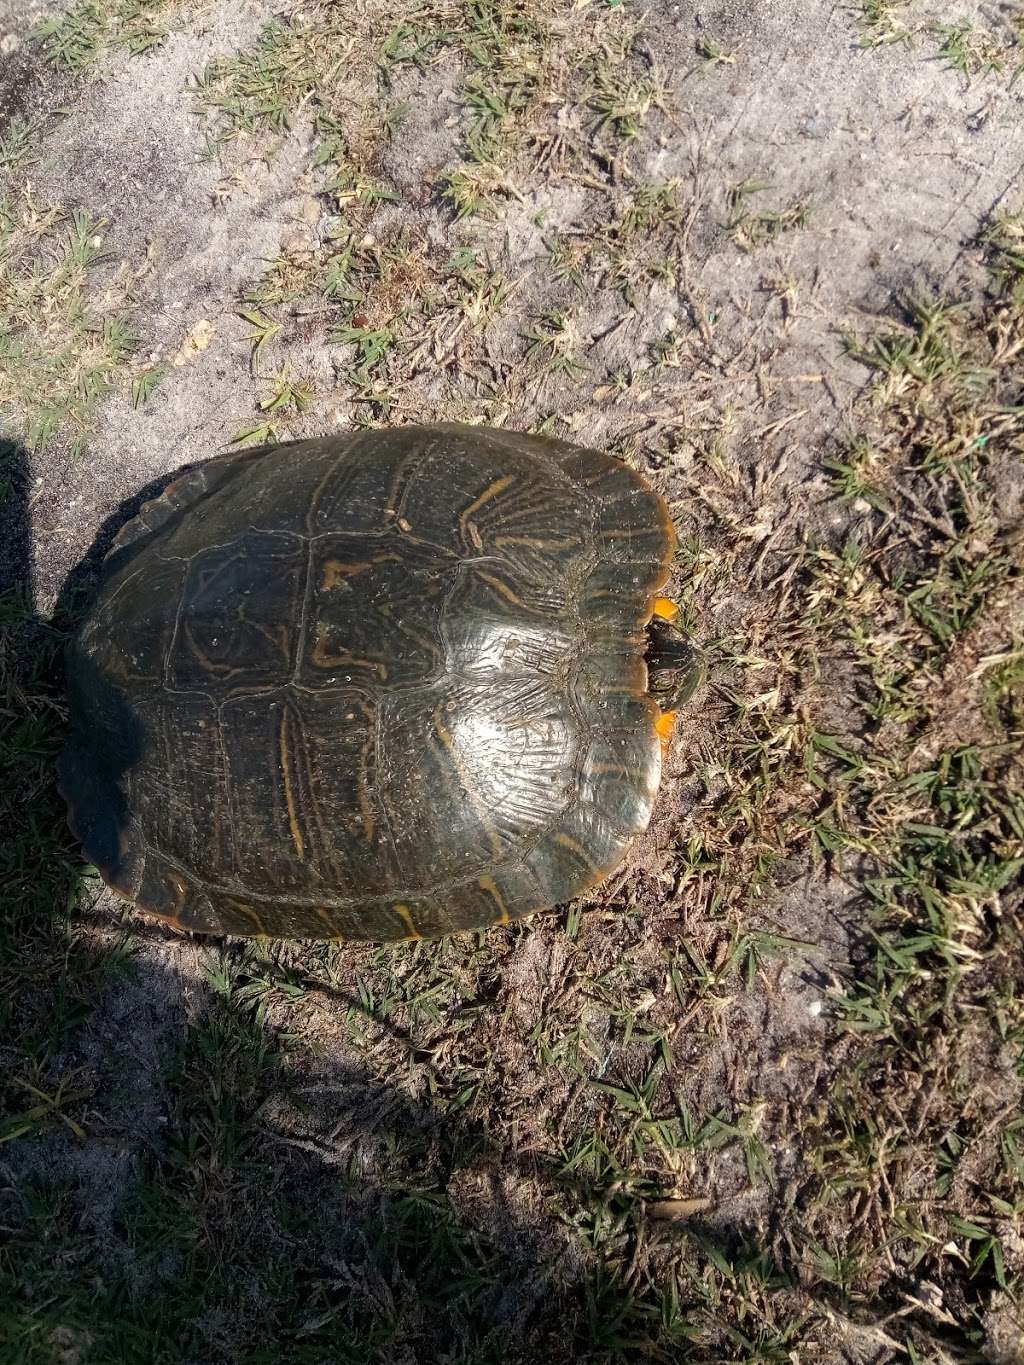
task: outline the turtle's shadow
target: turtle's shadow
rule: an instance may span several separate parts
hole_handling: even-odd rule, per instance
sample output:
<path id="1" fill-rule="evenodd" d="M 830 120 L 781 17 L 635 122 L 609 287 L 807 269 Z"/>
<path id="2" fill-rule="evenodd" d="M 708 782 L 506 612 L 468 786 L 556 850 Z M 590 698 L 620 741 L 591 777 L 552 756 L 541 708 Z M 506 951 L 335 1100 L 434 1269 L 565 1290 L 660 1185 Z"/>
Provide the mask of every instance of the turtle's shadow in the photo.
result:
<path id="1" fill-rule="evenodd" d="M 102 564 L 120 529 L 137 514 L 145 502 L 156 497 L 180 475 L 195 466 L 195 461 L 146 484 L 109 514 L 102 523 L 85 555 L 66 573 L 48 623 L 34 614 L 34 561 L 31 527 L 31 466 L 29 452 L 21 443 L 0 435 L 0 598 L 7 603 L 3 621 L 9 630 L 13 622 L 34 629 L 44 627 L 68 637 L 80 623 L 97 591 Z M 60 677 L 52 678 L 55 688 L 63 688 L 62 668 Z M 24 607 L 21 613 L 15 612 L 15 602 Z"/>
<path id="2" fill-rule="evenodd" d="M 271 1342 L 295 1360 L 353 1359 L 353 1342 L 366 1342 L 366 1361 L 578 1359 L 618 1342 L 634 1292 L 620 1274 L 528 1208 L 541 1206 L 557 1187 L 577 1210 L 606 1209 L 606 1194 L 560 1169 L 551 1157 L 529 1156 L 496 1143 L 480 1122 L 412 1095 L 410 1085 L 429 1093 L 412 1034 L 375 1015 L 373 1021 L 407 1052 L 402 1085 L 383 1081 L 355 1042 L 315 1052 L 289 1033 L 289 1011 L 261 1008 L 257 979 L 239 989 L 237 971 L 217 977 L 218 954 L 243 958 L 244 944 L 182 939 L 119 914 L 102 898 L 81 914 L 82 860 L 63 824 L 60 801 L 36 746 L 30 764 L 11 746 L 15 860 L 19 874 L 0 922 L 0 951 L 16 980 L 20 962 L 32 967 L 7 1031 L 0 1131 L 14 1123 L 0 1170 L 0 1221 L 10 1248 L 10 1283 L 0 1289 L 19 1331 L 37 1330 L 37 1304 L 46 1302 L 50 1330 L 83 1332 L 98 1359 L 225 1362 L 261 1358 Z M 58 748 L 64 691 L 63 647 L 94 599 L 104 556 L 122 525 L 177 474 L 148 485 L 106 519 L 85 557 L 66 575 L 50 621 L 34 614 L 28 456 L 23 446 L 0 442 L 0 677 L 10 719 L 45 717 L 45 753 Z M 348 992 L 323 984 L 323 1010 L 335 1032 L 367 1007 Z M 636 1347 L 616 1348 L 617 1360 L 668 1358 L 657 1327 Z M 20 1130 L 28 1086 L 50 1098 Z M 172 1324 L 177 1339 L 169 1356 L 159 1348 Z"/>
<path id="3" fill-rule="evenodd" d="M 30 510 L 30 459 L 24 445 L 0 438 L 0 600 L 3 604 L 5 682 L 28 690 L 27 697 L 48 698 L 56 715 L 62 711 L 68 680 L 65 667 L 66 649 L 96 596 L 103 563 L 119 530 L 152 498 L 157 497 L 178 474 L 173 472 L 149 483 L 120 503 L 101 525 L 85 555 L 65 575 L 48 621 L 35 611 L 34 565 Z M 82 656 L 74 673 L 75 685 L 89 690 L 89 713 L 103 718 L 102 733 L 66 749 L 58 765 L 61 787 L 75 790 L 79 809 L 90 812 L 84 828 L 81 815 L 73 822 L 75 836 L 88 846 L 92 860 L 102 866 L 116 865 L 126 816 L 120 778 L 138 759 L 141 744 L 136 720 L 116 688 L 106 681 L 87 657 Z"/>

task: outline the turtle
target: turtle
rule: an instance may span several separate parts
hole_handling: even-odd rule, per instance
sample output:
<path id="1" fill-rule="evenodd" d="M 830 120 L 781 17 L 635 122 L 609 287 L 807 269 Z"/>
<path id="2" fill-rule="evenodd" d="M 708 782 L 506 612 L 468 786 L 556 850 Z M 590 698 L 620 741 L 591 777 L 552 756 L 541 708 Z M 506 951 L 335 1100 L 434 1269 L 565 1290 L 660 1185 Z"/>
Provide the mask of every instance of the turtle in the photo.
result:
<path id="1" fill-rule="evenodd" d="M 649 822 L 678 705 L 700 676 L 699 656 L 678 626 L 678 607 L 663 595 L 676 542 L 667 504 L 643 475 L 607 453 L 555 439 L 478 426 L 443 424 L 364 430 L 217 455 L 186 470 L 123 526 L 103 560 L 97 590 L 68 651 L 70 733 L 58 766 L 71 829 L 107 884 L 141 911 L 183 932 L 335 940 L 420 938 L 497 925 L 570 901 L 608 877 Z"/>

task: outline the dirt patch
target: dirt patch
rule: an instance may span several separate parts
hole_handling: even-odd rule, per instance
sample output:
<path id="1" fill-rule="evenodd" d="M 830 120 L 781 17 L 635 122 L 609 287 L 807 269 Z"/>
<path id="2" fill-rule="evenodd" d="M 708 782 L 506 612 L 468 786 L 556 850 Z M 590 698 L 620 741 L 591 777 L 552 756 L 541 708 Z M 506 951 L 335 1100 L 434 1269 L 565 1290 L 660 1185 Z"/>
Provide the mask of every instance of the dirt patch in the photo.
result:
<path id="1" fill-rule="evenodd" d="M 103 223 L 103 251 L 111 264 L 129 262 L 145 270 L 133 289 L 132 303 L 149 362 L 172 366 L 190 332 L 200 323 L 212 323 L 210 343 L 174 370 L 174 384 L 136 412 L 128 395 L 113 400 L 96 435 L 88 463 L 57 456 L 51 475 L 37 475 L 36 507 L 42 535 L 37 556 L 37 579 L 41 608 L 51 605 L 69 568 L 83 555 L 102 520 L 142 485 L 222 445 L 252 401 L 245 325 L 234 313 L 240 291 L 279 251 L 282 236 L 299 222 L 304 190 L 301 169 L 309 150 L 308 136 L 297 132 L 269 167 L 260 154 L 239 158 L 232 187 L 224 189 L 224 170 L 205 153 L 200 124 L 190 105 L 188 86 L 211 59 L 251 43 L 270 11 L 231 5 L 210 12 L 197 33 L 176 33 L 153 55 L 113 68 L 76 109 L 76 116 L 47 142 L 47 161 L 35 183 L 37 193 L 85 212 Z"/>

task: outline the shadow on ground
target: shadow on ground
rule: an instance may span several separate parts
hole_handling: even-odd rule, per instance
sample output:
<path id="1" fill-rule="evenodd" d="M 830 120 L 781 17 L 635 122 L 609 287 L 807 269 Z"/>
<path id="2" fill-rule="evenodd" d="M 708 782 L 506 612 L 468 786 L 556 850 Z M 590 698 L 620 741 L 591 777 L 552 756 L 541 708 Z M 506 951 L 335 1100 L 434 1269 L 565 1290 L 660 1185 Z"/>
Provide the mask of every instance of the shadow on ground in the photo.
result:
<path id="1" fill-rule="evenodd" d="M 288 1029 L 279 1006 L 290 987 L 249 943 L 185 940 L 120 913 L 85 867 L 65 825 L 52 771 L 64 730 L 62 650 L 96 588 L 99 565 L 117 530 L 160 485 L 144 488 L 105 523 L 88 554 L 68 576 L 50 622 L 33 614 L 28 460 L 23 448 L 7 441 L 0 449 L 3 488 L 0 673 L 5 713 L 4 922 L 0 936 L 0 1048 L 4 1077 L 0 1118 L 0 1328 L 15 1361 L 386 1362 L 675 1359 L 688 1330 L 668 1297 L 661 1306 L 636 1289 L 637 1266 L 612 1268 L 587 1248 L 588 1227 L 617 1218 L 611 1199 L 539 1155 L 503 1149 L 429 1078 L 443 1079 L 444 1060 L 417 1058 L 415 1038 L 400 1032 L 425 1095 L 379 1080 L 352 1047 L 337 1050 Z M 324 984 L 335 1013 L 367 1011 L 365 1003 Z M 550 1213 L 554 1197 L 579 1220 L 564 1228 Z M 603 1243 L 627 1246 L 626 1230 L 605 1226 Z M 667 1263 L 682 1256 L 682 1246 L 667 1242 Z"/>

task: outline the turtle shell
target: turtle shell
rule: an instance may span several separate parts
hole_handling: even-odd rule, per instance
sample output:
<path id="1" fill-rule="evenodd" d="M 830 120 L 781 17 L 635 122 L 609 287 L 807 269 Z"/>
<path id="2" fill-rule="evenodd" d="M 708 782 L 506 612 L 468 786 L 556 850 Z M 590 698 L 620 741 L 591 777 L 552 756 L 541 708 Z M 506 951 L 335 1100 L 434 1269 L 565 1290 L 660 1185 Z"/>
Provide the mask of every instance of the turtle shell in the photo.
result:
<path id="1" fill-rule="evenodd" d="M 59 770 L 72 828 L 109 885 L 143 910 L 187 931 L 381 941 L 499 924 L 573 898 L 608 875 L 649 820 L 661 773 L 660 710 L 647 691 L 646 627 L 675 543 L 665 502 L 640 475 L 603 453 L 534 436 L 452 425 L 400 429 L 279 445 L 211 459 L 173 483 L 122 530 L 104 564 L 101 586 L 68 656 L 72 732 Z"/>

